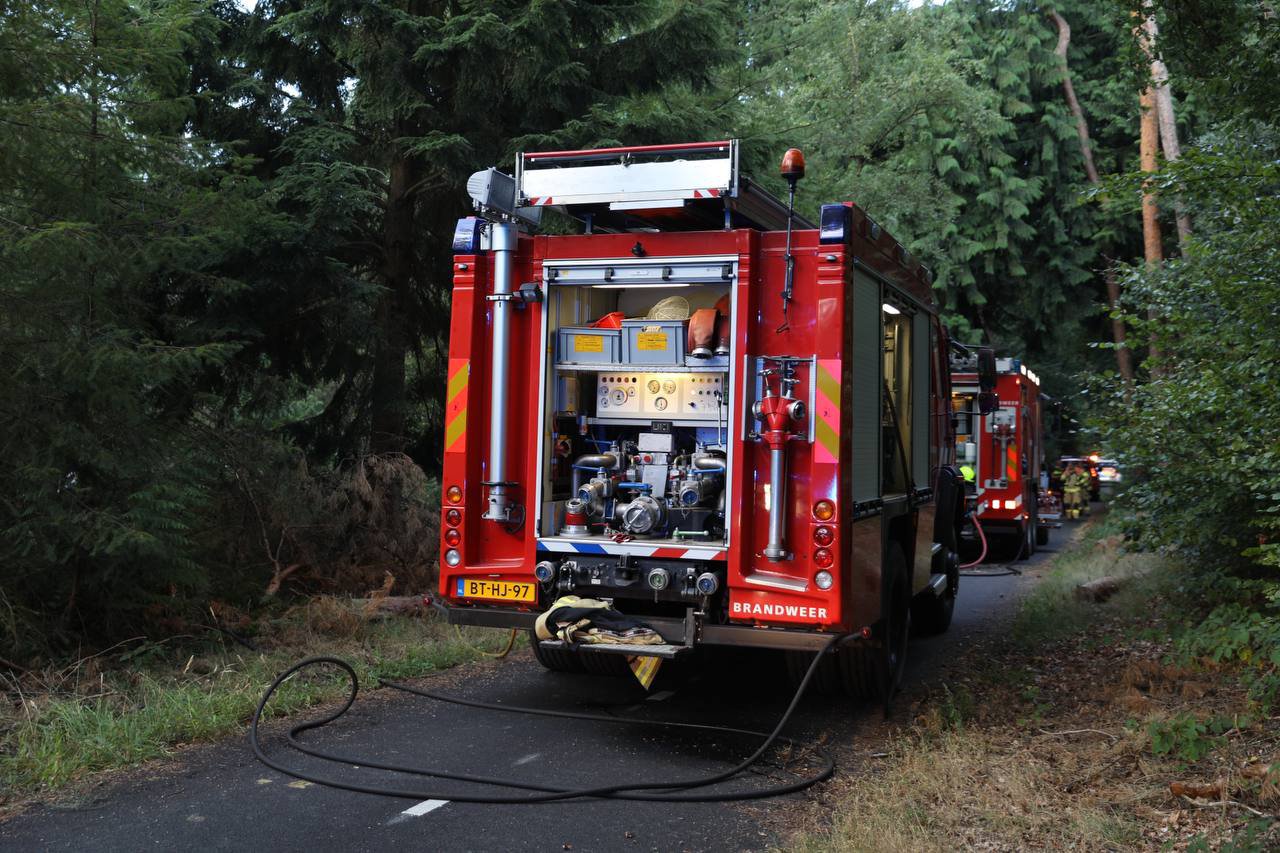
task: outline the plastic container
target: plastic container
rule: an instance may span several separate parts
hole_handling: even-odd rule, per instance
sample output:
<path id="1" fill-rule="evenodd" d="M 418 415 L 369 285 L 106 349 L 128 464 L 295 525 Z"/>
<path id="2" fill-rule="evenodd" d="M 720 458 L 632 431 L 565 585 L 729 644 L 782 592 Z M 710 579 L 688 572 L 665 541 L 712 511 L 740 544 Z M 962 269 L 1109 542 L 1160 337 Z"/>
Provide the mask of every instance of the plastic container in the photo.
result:
<path id="1" fill-rule="evenodd" d="M 687 334 L 687 320 L 628 319 L 622 322 L 622 356 L 625 364 L 683 365 L 685 361 L 685 346 Z"/>
<path id="2" fill-rule="evenodd" d="M 591 324 L 592 328 L 615 329 L 620 329 L 625 316 L 623 312 L 617 311 L 606 314 Z"/>
<path id="3" fill-rule="evenodd" d="M 557 334 L 557 362 L 569 364 L 615 364 L 621 362 L 621 331 L 616 329 L 588 327 L 561 327 Z"/>

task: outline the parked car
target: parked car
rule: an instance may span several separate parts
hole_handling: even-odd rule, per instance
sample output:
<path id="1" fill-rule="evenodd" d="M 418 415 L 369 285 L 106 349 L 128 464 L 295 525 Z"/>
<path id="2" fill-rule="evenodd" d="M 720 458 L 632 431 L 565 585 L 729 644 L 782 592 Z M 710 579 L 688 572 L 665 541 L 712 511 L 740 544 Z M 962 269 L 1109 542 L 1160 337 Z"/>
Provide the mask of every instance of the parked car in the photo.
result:
<path id="1" fill-rule="evenodd" d="M 1111 494 L 1117 491 L 1122 481 L 1122 473 L 1118 462 L 1113 459 L 1099 458 L 1096 464 L 1097 468 L 1097 478 L 1100 491 L 1104 490 Z"/>

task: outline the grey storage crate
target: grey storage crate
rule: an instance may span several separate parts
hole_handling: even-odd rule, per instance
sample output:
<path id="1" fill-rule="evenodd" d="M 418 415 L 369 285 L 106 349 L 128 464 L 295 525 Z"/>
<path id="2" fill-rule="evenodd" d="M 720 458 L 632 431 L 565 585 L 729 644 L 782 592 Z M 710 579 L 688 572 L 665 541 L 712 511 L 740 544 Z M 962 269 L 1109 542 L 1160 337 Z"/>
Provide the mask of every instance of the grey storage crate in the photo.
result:
<path id="1" fill-rule="evenodd" d="M 685 360 L 685 348 L 687 333 L 687 321 L 671 320 L 627 319 L 622 321 L 623 360 L 627 364 L 683 365 Z"/>
<path id="2" fill-rule="evenodd" d="M 572 364 L 615 364 L 621 362 L 621 331 L 616 329 L 585 327 L 563 327 L 558 330 L 557 341 L 557 362 Z"/>

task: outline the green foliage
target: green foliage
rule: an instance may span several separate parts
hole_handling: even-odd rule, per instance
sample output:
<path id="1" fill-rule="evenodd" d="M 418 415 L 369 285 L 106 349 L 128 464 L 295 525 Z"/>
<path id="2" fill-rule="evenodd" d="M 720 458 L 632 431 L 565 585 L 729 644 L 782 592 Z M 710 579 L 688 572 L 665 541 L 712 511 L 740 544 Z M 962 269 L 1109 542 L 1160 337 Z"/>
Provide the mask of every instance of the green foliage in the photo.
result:
<path id="1" fill-rule="evenodd" d="M 1154 0 L 1153 7 L 1161 23 L 1160 49 L 1181 75 L 1190 80 L 1200 103 L 1220 121 L 1244 118 L 1261 120 L 1273 124 L 1280 118 L 1280 21 L 1269 5 L 1248 0 Z"/>
<path id="2" fill-rule="evenodd" d="M 1156 4 L 1164 26 L 1160 48 L 1189 79 L 1215 123 L 1177 163 L 1166 163 L 1158 175 L 1129 175 L 1110 182 L 1101 197 L 1126 212 L 1136 211 L 1146 179 L 1163 200 L 1177 199 L 1191 216 L 1195 232 L 1178 257 L 1153 268 L 1120 265 L 1126 294 L 1123 315 L 1137 342 L 1150 344 L 1146 376 L 1128 395 L 1104 378 L 1093 389 L 1099 419 L 1110 431 L 1110 442 L 1134 476 L 1118 503 L 1131 537 L 1144 545 L 1181 550 L 1200 570 L 1196 582 L 1212 612 L 1180 641 L 1182 655 L 1229 663 L 1242 670 L 1256 702 L 1269 709 L 1280 695 L 1280 408 L 1280 339 L 1276 334 L 1280 293 L 1280 128 L 1275 110 L 1276 23 L 1252 5 L 1228 0 L 1206 4 L 1171 0 Z"/>
<path id="3" fill-rule="evenodd" d="M 1280 395 L 1276 381 L 1280 344 L 1274 332 L 1280 300 L 1280 249 L 1274 239 L 1280 220 L 1280 136 L 1260 126 L 1239 126 L 1204 137 L 1200 145 L 1160 176 L 1159 185 L 1167 194 L 1180 196 L 1194 213 L 1197 231 L 1184 256 L 1155 270 L 1126 269 L 1127 302 L 1136 309 L 1154 311 L 1155 321 L 1142 318 L 1135 309 L 1128 319 L 1135 330 L 1158 347 L 1159 356 L 1148 363 L 1153 375 L 1135 389 L 1130 402 L 1114 390 L 1098 389 L 1114 442 L 1139 480 L 1124 493 L 1122 506 L 1142 522 L 1135 531 L 1146 544 L 1179 546 L 1209 564 L 1257 565 L 1273 572 L 1280 567 Z M 1264 590 L 1269 599 L 1280 590 Z"/>
<path id="4" fill-rule="evenodd" d="M 811 168 L 801 196 L 810 207 L 836 199 L 855 199 L 933 269 L 950 324 L 962 338 L 990 341 L 1004 352 L 1025 356 L 1062 396 L 1070 396 L 1083 358 L 1101 357 L 1081 345 L 1102 330 L 1098 309 L 1106 256 L 1127 255 L 1135 226 L 1080 200 L 1085 174 L 1074 123 L 1062 94 L 1056 30 L 1039 5 L 959 2 L 913 9 L 888 0 L 855 4 L 797 3 L 755 5 L 747 29 L 756 84 L 748 87 L 747 138 L 768 140 L 770 152 L 794 143 L 804 147 Z M 1099 168 L 1112 169 L 1134 155 L 1137 88 L 1121 58 L 1129 36 L 1124 17 L 1108 4 L 1083 1 L 1063 10 L 1077 31 L 1071 56 L 1073 78 L 1090 120 Z M 775 164 L 761 161 L 755 171 L 772 176 Z"/>
<path id="5" fill-rule="evenodd" d="M 1148 726 L 1152 754 L 1159 756 L 1175 756 L 1188 763 L 1196 763 L 1226 741 L 1221 736 L 1226 730 L 1223 720 L 1217 719 L 1202 721 L 1187 712 L 1166 720 L 1152 720 Z"/>
<path id="6" fill-rule="evenodd" d="M 208 22 L 195 4 L 175 3 L 150 6 L 106 2 L 94 4 L 43 4 L 17 11 L 0 30 L 0 55 L 22 57 L 0 74 L 0 309 L 4 332 L 0 340 L 0 483 L 0 581 L 12 606 L 29 613 L 45 609 L 64 614 L 64 626 L 105 629 L 116 614 L 131 619 L 166 595 L 199 589 L 206 581 L 192 533 L 219 475 L 208 433 L 209 383 L 242 345 L 233 331 L 209 320 L 205 309 L 245 286 L 222 272 L 221 263 L 246 247 L 265 246 L 286 227 L 262 205 L 262 188 L 234 159 L 180 133 L 185 99 L 185 48 Z"/>

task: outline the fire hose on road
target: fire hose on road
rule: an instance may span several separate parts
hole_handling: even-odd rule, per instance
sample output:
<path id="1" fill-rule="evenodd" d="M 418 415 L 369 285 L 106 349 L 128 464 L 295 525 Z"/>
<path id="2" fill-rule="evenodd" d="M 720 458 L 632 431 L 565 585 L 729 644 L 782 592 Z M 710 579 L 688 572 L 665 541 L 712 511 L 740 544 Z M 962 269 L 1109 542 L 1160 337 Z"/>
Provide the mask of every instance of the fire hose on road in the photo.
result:
<path id="1" fill-rule="evenodd" d="M 1008 565 L 1002 567 L 996 571 L 973 570 L 982 563 L 988 555 L 989 545 L 980 521 L 976 514 L 972 514 L 971 519 L 981 543 L 981 550 L 978 557 L 971 562 L 958 566 L 959 570 L 969 577 L 996 577 L 1006 575 L 1022 575 L 1020 571 Z"/>
<path id="2" fill-rule="evenodd" d="M 748 757 L 727 770 L 703 777 L 663 781 L 637 781 L 584 788 L 565 788 L 488 776 L 378 762 L 365 757 L 326 752 L 301 742 L 301 734 L 327 726 L 344 716 L 356 700 L 359 686 L 357 674 L 350 664 L 336 657 L 322 656 L 303 659 L 279 675 L 265 691 L 252 716 L 249 738 L 255 755 L 262 763 L 293 778 L 336 789 L 398 798 L 492 804 L 537 804 L 589 798 L 603 798 L 666 802 L 712 802 L 749 800 L 779 796 L 803 790 L 832 776 L 835 761 L 826 753 L 814 748 L 811 753 L 819 767 L 794 782 L 748 790 L 718 791 L 701 790 L 736 778 L 758 763 L 775 744 L 802 746 L 782 733 L 799 704 L 824 655 L 842 638 L 836 635 L 816 654 L 786 709 L 772 730 L 764 732 L 717 725 L 649 720 L 497 704 L 449 696 L 379 678 L 379 685 L 434 700 L 483 710 L 596 722 L 759 738 L 763 741 Z M 470 794 L 458 791 L 429 791 L 360 784 L 292 768 L 268 755 L 261 742 L 260 725 L 265 709 L 279 688 L 297 673 L 318 666 L 336 667 L 349 679 L 349 693 L 343 705 L 328 715 L 291 726 L 286 736 L 288 745 L 302 754 L 333 763 L 527 792 L 527 794 Z"/>

